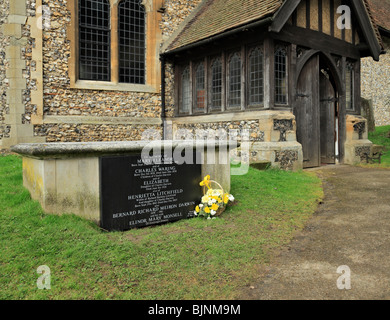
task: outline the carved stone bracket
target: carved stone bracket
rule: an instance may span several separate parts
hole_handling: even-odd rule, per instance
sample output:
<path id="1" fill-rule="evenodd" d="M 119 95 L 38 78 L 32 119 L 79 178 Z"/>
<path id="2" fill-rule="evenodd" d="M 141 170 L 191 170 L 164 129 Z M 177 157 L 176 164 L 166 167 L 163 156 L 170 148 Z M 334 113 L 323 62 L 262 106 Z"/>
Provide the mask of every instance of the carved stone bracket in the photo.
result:
<path id="1" fill-rule="evenodd" d="M 280 131 L 280 138 L 279 142 L 286 142 L 287 140 L 287 134 L 286 136 L 287 131 L 292 131 L 293 129 L 293 122 L 290 118 L 290 120 L 274 120 L 274 130 L 279 131 Z"/>
<path id="2" fill-rule="evenodd" d="M 297 59 L 300 59 L 308 50 L 305 48 L 298 46 L 296 50 L 296 53 Z"/>
<path id="3" fill-rule="evenodd" d="M 364 146 L 360 147 L 356 147 L 355 151 L 355 155 L 359 157 L 361 157 L 360 158 L 362 162 L 367 159 L 367 155 L 369 158 L 371 154 L 371 147 L 369 146 Z"/>
<path id="4" fill-rule="evenodd" d="M 363 135 L 366 129 L 366 123 L 364 122 L 359 122 L 354 125 L 354 131 L 358 133 L 359 135 L 359 140 L 362 140 L 363 139 Z"/>
<path id="5" fill-rule="evenodd" d="M 280 167 L 285 170 L 292 170 L 294 165 L 294 162 L 298 161 L 298 153 L 297 151 L 287 150 L 285 151 L 278 152 L 280 151 L 275 152 L 275 161 L 276 163 L 280 163 Z"/>

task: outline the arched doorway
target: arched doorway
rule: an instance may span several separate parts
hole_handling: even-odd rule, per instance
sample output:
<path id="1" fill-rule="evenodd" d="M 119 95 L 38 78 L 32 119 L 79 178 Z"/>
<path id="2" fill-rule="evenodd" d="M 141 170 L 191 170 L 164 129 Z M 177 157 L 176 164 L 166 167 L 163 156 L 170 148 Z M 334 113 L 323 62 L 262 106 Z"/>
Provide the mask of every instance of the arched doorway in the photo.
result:
<path id="1" fill-rule="evenodd" d="M 294 108 L 294 114 L 296 118 L 297 128 L 297 141 L 302 144 L 303 154 L 303 168 L 317 167 L 328 164 L 335 164 L 339 155 L 339 109 L 337 84 L 327 58 L 318 53 L 310 57 L 302 68 L 297 81 L 297 89 L 296 102 Z"/>

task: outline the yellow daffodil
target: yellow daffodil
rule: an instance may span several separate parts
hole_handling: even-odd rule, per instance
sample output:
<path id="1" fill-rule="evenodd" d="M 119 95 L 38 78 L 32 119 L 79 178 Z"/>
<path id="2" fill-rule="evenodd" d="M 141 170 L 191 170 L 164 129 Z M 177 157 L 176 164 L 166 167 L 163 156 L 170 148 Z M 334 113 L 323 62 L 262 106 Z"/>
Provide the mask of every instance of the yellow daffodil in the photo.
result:
<path id="1" fill-rule="evenodd" d="M 211 186 L 213 182 L 219 185 L 217 182 L 210 180 L 210 175 L 208 175 L 198 184 L 203 187 L 207 187 L 207 192 L 206 189 L 203 190 L 204 194 L 201 199 L 201 203 L 195 208 L 194 212 L 194 216 L 202 216 L 208 219 L 216 219 L 217 214 L 219 214 L 221 209 L 225 209 L 223 208 L 230 202 L 234 202 L 234 197 L 230 194 L 224 192 L 221 186 L 219 187 L 222 189 L 213 189 Z"/>
<path id="2" fill-rule="evenodd" d="M 211 207 L 212 210 L 217 211 L 219 208 L 218 204 L 213 204 Z"/>

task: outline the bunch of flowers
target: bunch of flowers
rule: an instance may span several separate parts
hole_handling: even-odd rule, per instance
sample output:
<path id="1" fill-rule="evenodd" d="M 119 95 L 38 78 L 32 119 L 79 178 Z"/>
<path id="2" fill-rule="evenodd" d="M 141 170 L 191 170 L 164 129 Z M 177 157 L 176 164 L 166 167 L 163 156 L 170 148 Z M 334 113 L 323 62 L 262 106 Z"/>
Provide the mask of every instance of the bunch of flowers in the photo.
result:
<path id="1" fill-rule="evenodd" d="M 200 182 L 200 186 L 204 187 L 205 192 L 200 204 L 195 208 L 194 215 L 203 217 L 208 219 L 212 219 L 220 215 L 224 211 L 226 207 L 229 203 L 234 201 L 233 195 L 224 192 L 222 187 L 215 181 L 210 180 L 210 176 L 208 175 Z M 216 184 L 219 188 L 212 188 L 211 185 L 212 183 Z"/>

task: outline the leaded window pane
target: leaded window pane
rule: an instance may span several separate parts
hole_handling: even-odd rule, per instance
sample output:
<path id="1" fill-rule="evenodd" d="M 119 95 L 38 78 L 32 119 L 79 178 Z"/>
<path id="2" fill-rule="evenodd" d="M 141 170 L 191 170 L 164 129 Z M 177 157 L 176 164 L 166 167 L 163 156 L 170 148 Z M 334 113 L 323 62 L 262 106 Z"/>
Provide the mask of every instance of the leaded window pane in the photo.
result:
<path id="1" fill-rule="evenodd" d="M 205 73 L 204 64 L 203 62 L 198 64 L 196 68 L 195 79 L 196 102 L 196 111 L 204 111 L 205 109 L 205 97 L 206 99 L 205 90 Z"/>
<path id="2" fill-rule="evenodd" d="M 108 0 L 79 0 L 79 78 L 83 80 L 110 81 L 110 68 L 111 64 L 110 59 L 110 5 Z"/>
<path id="3" fill-rule="evenodd" d="M 189 67 L 186 67 L 183 72 L 182 75 L 182 81 L 181 104 L 181 113 L 189 113 L 191 105 L 191 95 L 190 76 L 190 72 Z"/>
<path id="4" fill-rule="evenodd" d="M 239 53 L 234 53 L 231 58 L 229 62 L 229 106 L 232 107 L 239 107 L 241 104 L 241 59 Z"/>
<path id="5" fill-rule="evenodd" d="M 275 54 L 275 104 L 287 104 L 287 51 L 285 47 L 277 47 Z"/>
<path id="6" fill-rule="evenodd" d="M 346 74 L 346 108 L 349 110 L 353 110 L 354 106 L 353 105 L 353 81 L 354 71 L 353 64 L 349 62 L 347 63 Z"/>
<path id="7" fill-rule="evenodd" d="M 249 105 L 258 105 L 263 104 L 264 98 L 264 57 L 263 52 L 261 48 L 256 48 L 249 54 L 249 66 L 248 70 L 249 74 Z"/>
<path id="8" fill-rule="evenodd" d="M 220 58 L 216 58 L 213 62 L 211 66 L 211 109 L 216 110 L 221 110 L 222 104 L 222 86 L 223 82 L 222 77 L 222 62 Z"/>
<path id="9" fill-rule="evenodd" d="M 122 0 L 118 6 L 118 29 L 119 51 L 119 81 L 123 83 L 141 84 L 145 84 L 145 9 L 141 4 L 141 0 Z"/>

